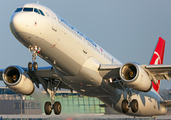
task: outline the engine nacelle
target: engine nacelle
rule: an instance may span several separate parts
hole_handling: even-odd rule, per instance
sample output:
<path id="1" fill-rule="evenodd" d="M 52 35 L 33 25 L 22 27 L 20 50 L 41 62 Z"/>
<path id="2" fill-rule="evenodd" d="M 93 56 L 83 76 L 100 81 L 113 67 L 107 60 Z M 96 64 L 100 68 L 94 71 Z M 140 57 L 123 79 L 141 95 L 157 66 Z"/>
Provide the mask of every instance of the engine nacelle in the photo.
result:
<path id="1" fill-rule="evenodd" d="M 4 71 L 2 76 L 3 78 L 3 80 L 7 87 L 8 87 L 15 92 L 23 95 L 30 95 L 34 92 L 35 88 L 32 81 L 27 73 L 25 73 L 25 72 L 21 67 L 17 66 L 9 66 L 11 67 L 7 67 Z"/>
<path id="2" fill-rule="evenodd" d="M 123 65 L 120 69 L 120 76 L 124 83 L 128 85 L 130 87 L 136 90 L 146 92 L 150 91 L 152 87 L 152 83 L 150 79 L 148 74 L 143 70 L 145 69 L 140 68 L 142 67 L 135 63 L 127 63 Z"/>

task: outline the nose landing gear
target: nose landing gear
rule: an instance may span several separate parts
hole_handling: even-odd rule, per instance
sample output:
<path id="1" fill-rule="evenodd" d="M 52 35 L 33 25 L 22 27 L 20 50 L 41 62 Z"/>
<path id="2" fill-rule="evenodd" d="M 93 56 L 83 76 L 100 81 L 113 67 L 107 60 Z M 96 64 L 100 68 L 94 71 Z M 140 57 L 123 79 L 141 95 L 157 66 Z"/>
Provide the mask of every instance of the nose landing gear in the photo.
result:
<path id="1" fill-rule="evenodd" d="M 29 62 L 28 64 L 28 68 L 30 72 L 32 69 L 32 68 L 36 71 L 38 67 L 37 61 L 36 63 L 35 61 L 32 65 L 32 62 Z"/>
<path id="2" fill-rule="evenodd" d="M 37 61 L 36 63 L 35 60 L 38 53 L 40 53 L 41 48 L 37 46 L 30 46 L 29 49 L 30 52 L 32 52 L 32 62 L 29 62 L 28 65 L 28 70 L 31 71 L 32 69 L 32 68 L 36 71 L 38 67 Z"/>

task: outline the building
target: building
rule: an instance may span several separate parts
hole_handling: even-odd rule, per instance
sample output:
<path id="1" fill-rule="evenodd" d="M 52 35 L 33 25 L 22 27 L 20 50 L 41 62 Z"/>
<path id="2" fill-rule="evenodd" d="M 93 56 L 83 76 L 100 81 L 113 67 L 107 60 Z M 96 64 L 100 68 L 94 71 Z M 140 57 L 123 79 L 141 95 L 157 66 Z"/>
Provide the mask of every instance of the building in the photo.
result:
<path id="1" fill-rule="evenodd" d="M 38 102 L 30 97 L 29 100 L 27 96 L 27 99 L 22 97 L 22 96 L 14 92 L 7 88 L 3 87 L 1 87 L 0 90 L 0 114 L 22 114 L 20 113 L 25 114 L 42 114 L 42 108 Z"/>
<path id="2" fill-rule="evenodd" d="M 24 96 L 24 97 L 19 94 L 16 93 L 5 87 L 1 87 L 0 90 L 0 114 L 40 114 L 44 113 L 44 104 L 46 101 L 50 101 L 50 97 L 45 92 L 40 90 L 41 89 L 36 89 L 33 95 L 31 96 Z M 94 97 L 91 97 L 83 96 L 75 92 L 74 93 L 70 93 L 70 91 L 60 91 L 56 94 L 55 99 L 55 101 L 60 101 L 62 106 L 62 113 L 66 114 L 69 113 L 69 114 L 76 113 L 83 114 L 92 113 L 94 114 L 105 113 L 105 108 L 98 105 L 103 104 L 101 101 Z"/>
<path id="3" fill-rule="evenodd" d="M 22 95 L 16 93 L 5 87 L 0 87 L 0 120 L 3 118 L 10 120 L 18 120 L 22 118 L 23 119 L 36 120 L 44 120 L 55 119 L 57 118 L 52 115 L 53 116 L 48 116 L 44 114 L 44 104 L 46 101 L 50 101 L 50 98 L 46 92 L 39 89 L 36 89 L 33 95 L 31 96 L 20 96 Z M 72 115 L 76 114 L 80 120 L 84 118 L 82 116 L 86 117 L 87 115 L 87 119 L 92 118 L 91 114 L 95 115 L 104 114 L 113 114 L 118 115 L 118 113 L 114 111 L 105 105 L 99 100 L 97 98 L 91 97 L 83 96 L 75 92 L 71 93 L 69 92 L 71 91 L 61 90 L 63 91 L 58 91 L 58 92 L 55 97 L 55 101 L 60 101 L 62 105 L 62 116 L 59 116 L 59 119 L 66 119 L 68 115 Z M 170 90 L 163 90 L 160 93 L 164 99 L 171 99 L 171 94 Z M 95 116 L 98 118 L 101 116 Z"/>

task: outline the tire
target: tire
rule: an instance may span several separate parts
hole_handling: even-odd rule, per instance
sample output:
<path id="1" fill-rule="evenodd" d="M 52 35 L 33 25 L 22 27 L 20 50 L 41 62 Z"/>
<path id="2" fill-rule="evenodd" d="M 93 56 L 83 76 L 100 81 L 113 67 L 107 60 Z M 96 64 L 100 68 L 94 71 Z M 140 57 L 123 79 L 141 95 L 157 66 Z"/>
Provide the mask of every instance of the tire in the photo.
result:
<path id="1" fill-rule="evenodd" d="M 58 115 L 61 113 L 61 106 L 60 102 L 56 101 L 58 102 L 55 102 L 53 108 L 54 108 L 54 112 L 57 116 Z"/>
<path id="2" fill-rule="evenodd" d="M 133 113 L 136 113 L 138 110 L 138 103 L 136 99 L 134 99 L 133 101 L 132 99 L 131 105 L 131 109 Z"/>
<path id="3" fill-rule="evenodd" d="M 28 64 L 28 70 L 31 71 L 32 69 L 32 63 L 30 61 Z"/>
<path id="4" fill-rule="evenodd" d="M 50 102 L 46 102 L 44 106 L 44 111 L 46 115 L 50 115 L 52 111 L 51 107 L 51 103 Z"/>
<path id="5" fill-rule="evenodd" d="M 127 100 L 123 100 L 122 103 L 121 107 L 122 105 L 122 111 L 123 113 L 127 113 L 129 109 L 128 106 L 128 101 Z"/>
<path id="6" fill-rule="evenodd" d="M 34 62 L 33 65 L 34 70 L 36 71 L 38 67 L 38 66 L 37 62 Z"/>

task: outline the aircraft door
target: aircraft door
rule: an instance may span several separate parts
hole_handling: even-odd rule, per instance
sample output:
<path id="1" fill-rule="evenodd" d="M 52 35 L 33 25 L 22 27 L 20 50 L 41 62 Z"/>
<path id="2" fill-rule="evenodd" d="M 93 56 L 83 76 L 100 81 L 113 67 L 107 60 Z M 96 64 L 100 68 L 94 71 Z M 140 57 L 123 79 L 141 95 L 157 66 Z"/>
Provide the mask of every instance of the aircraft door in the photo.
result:
<path id="1" fill-rule="evenodd" d="M 56 15 L 52 14 L 52 31 L 53 29 L 56 33 L 57 31 L 57 19 Z"/>
<path id="2" fill-rule="evenodd" d="M 88 42 L 85 38 L 84 40 L 84 46 L 83 51 L 86 55 L 88 51 Z"/>

